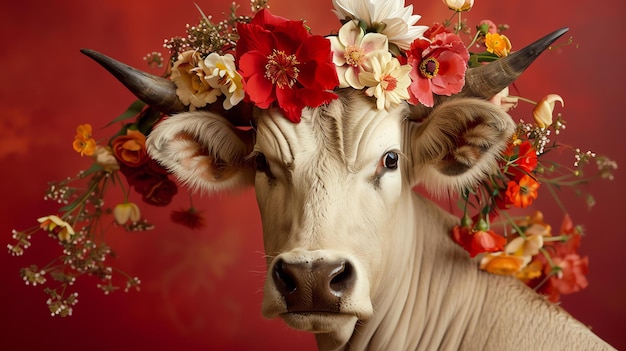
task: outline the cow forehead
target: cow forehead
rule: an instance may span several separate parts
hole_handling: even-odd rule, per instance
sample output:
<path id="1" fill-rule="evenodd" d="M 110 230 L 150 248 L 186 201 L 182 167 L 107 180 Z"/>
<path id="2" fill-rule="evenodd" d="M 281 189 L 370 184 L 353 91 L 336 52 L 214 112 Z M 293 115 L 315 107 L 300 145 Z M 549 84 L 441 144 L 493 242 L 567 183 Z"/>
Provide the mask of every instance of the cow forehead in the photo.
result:
<path id="1" fill-rule="evenodd" d="M 276 110 L 263 111 L 257 121 L 257 136 L 255 151 L 264 153 L 269 159 L 289 167 L 311 163 L 307 161 L 322 157 L 331 158 L 343 164 L 350 170 L 356 172 L 379 159 L 385 151 L 401 148 L 401 123 L 408 111 L 404 105 L 390 111 L 379 110 L 368 100 L 356 99 L 354 100 L 336 100 L 327 105 L 312 109 L 304 109 L 300 123 L 293 123 L 286 119 Z"/>

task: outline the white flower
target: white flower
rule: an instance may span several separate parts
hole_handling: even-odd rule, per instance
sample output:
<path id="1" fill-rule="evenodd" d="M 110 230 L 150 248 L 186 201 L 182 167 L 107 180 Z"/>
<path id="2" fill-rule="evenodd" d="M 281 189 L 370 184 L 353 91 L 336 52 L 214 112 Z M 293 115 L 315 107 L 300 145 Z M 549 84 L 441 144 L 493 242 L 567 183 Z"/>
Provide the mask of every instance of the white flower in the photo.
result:
<path id="1" fill-rule="evenodd" d="M 364 85 L 359 80 L 359 73 L 364 70 L 364 65 L 374 51 L 379 50 L 388 51 L 388 40 L 386 36 L 378 33 L 365 33 L 358 24 L 357 20 L 347 22 L 341 28 L 337 36 L 328 37 L 331 43 L 331 48 L 333 52 L 333 61 L 337 67 L 337 72 L 339 79 L 341 88 L 352 87 L 356 89 L 363 89 Z"/>
<path id="2" fill-rule="evenodd" d="M 383 27 L 381 33 L 385 35 L 389 38 L 389 42 L 395 44 L 402 50 L 408 50 L 412 42 L 416 39 L 421 37 L 428 28 L 427 26 L 417 26 L 413 25 L 422 17 L 418 15 L 413 15 L 413 6 L 411 5 L 404 7 L 404 0 L 387 0 L 383 1 L 373 0 L 333 0 L 334 11 L 340 20 L 349 19 L 356 19 L 365 22 L 370 30 L 371 29 Z"/>
<path id="3" fill-rule="evenodd" d="M 222 56 L 216 53 L 211 53 L 200 64 L 200 66 L 206 74 L 204 78 L 212 88 L 217 89 L 226 97 L 223 103 L 223 107 L 227 110 L 238 104 L 244 98 L 244 94 L 242 78 L 236 69 L 234 57 L 230 54 Z"/>
<path id="4" fill-rule="evenodd" d="M 472 7 L 474 3 L 474 0 L 443 0 L 444 3 L 452 10 L 459 12 L 465 11 L 469 11 Z"/>
<path id="5" fill-rule="evenodd" d="M 359 78 L 362 83 L 369 87 L 365 92 L 369 96 L 375 96 L 377 99 L 377 108 L 381 111 L 384 107 L 387 111 L 392 107 L 397 105 L 403 101 L 409 99 L 408 88 L 411 82 L 409 75 L 411 69 L 411 65 L 400 65 L 399 61 L 395 58 L 387 51 L 378 50 L 373 54 L 366 67 L 366 71 L 360 73 Z"/>

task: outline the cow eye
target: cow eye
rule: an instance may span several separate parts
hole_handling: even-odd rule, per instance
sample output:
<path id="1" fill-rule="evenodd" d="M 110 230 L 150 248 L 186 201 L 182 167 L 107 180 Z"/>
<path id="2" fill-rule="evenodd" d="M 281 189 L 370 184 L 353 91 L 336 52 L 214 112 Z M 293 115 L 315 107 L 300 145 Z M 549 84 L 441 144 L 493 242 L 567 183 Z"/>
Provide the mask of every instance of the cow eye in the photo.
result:
<path id="1" fill-rule="evenodd" d="M 391 170 L 393 170 L 397 169 L 399 160 L 399 156 L 397 152 L 393 151 L 389 151 L 384 154 L 382 161 L 382 164 L 384 168 Z"/>
<path id="2" fill-rule="evenodd" d="M 269 165 L 266 158 L 264 154 L 259 152 L 260 153 L 257 153 L 255 157 L 256 167 L 257 171 L 262 172 L 267 172 L 269 169 Z"/>

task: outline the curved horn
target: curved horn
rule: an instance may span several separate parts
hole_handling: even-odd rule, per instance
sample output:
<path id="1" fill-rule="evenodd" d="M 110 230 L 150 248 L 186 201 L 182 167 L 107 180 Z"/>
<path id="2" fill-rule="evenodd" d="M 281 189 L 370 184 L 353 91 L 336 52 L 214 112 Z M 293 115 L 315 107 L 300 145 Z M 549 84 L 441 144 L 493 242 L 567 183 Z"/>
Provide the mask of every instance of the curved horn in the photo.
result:
<path id="1" fill-rule="evenodd" d="M 482 97 L 489 99 L 516 80 L 525 69 L 546 49 L 556 40 L 569 30 L 568 28 L 561 28 L 549 34 L 520 50 L 486 65 L 471 68 L 466 71 L 466 82 L 461 95 L 463 96 Z"/>
<path id="2" fill-rule="evenodd" d="M 80 51 L 101 65 L 123 84 L 139 99 L 163 113 L 168 114 L 172 114 L 185 111 L 185 107 L 176 94 L 176 87 L 175 83 L 168 79 L 146 73 L 125 64 L 93 50 L 87 49 L 81 49 Z"/>

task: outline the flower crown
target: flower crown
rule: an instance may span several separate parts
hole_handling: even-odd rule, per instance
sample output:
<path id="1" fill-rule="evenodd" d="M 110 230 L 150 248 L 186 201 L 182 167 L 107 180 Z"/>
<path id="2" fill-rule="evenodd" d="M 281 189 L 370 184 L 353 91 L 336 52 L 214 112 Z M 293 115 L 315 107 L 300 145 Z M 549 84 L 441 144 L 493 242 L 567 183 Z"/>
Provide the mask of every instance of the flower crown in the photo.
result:
<path id="1" fill-rule="evenodd" d="M 234 4 L 229 19 L 214 24 L 204 13 L 199 25 L 187 26 L 187 38 L 175 37 L 164 42 L 170 54 L 163 77 L 175 84 L 176 101 L 135 102 L 110 124 L 121 124 L 120 130 L 101 144 L 95 141 L 90 123 L 78 126 L 72 146 L 80 155 L 94 157 L 92 166 L 75 177 L 51 184 L 45 198 L 63 205 L 56 214 L 40 217 L 37 226 L 13 233 L 14 243 L 8 246 L 9 253 L 19 256 L 31 245 L 31 236 L 41 229 L 62 246 L 61 264 L 24 267 L 20 273 L 26 284 L 45 285 L 49 275 L 57 286 L 45 288 L 51 315 L 70 315 L 78 293 L 66 290 L 79 277 L 92 274 L 101 280 L 99 287 L 107 293 L 118 289 L 113 267 L 105 259 L 113 255 L 100 225 L 110 213 L 109 222 L 129 230 L 148 230 L 154 228 L 142 215 L 139 205 L 128 200 L 131 189 L 140 194 L 145 204 L 167 207 L 179 188 L 170 175 L 147 155 L 145 141 L 153 126 L 170 112 L 185 110 L 222 108 L 225 112 L 255 106 L 262 109 L 277 108 L 292 122 L 298 123 L 304 107 L 317 107 L 337 98 L 334 88 L 354 88 L 375 99 L 377 109 L 390 109 L 404 102 L 432 108 L 440 95 L 455 95 L 464 89 L 467 70 L 508 56 L 512 49 L 511 41 L 502 33 L 509 27 L 486 20 L 471 29 L 461 18 L 461 13 L 472 8 L 473 0 L 443 1 L 460 19 L 455 24 L 449 21 L 429 27 L 416 25 L 420 18 L 401 0 L 333 0 L 334 10 L 341 24 L 337 34 L 326 37 L 313 35 L 303 21 L 294 21 L 272 15 L 267 8 L 267 0 L 253 0 L 251 9 L 254 16 L 237 16 Z M 555 302 L 562 293 L 574 292 L 586 287 L 587 257 L 581 258 L 577 253 L 582 233 L 581 227 L 573 224 L 554 189 L 577 186 L 596 178 L 612 179 L 612 171 L 618 167 L 613 160 L 550 140 L 565 130 L 565 119 L 559 114 L 553 117 L 556 101 L 563 105 L 563 98 L 551 93 L 537 102 L 512 94 L 507 87 L 490 100 L 508 112 L 520 102 L 535 104 L 531 123 L 521 120 L 497 168 L 485 181 L 473 188 L 464 190 L 459 200 L 463 220 L 451 233 L 453 240 L 479 259 L 480 268 L 491 273 L 516 276 Z M 515 217 L 512 210 L 528 208 L 538 196 L 540 188 L 547 188 L 566 214 L 560 229 L 554 230 L 538 211 L 527 216 Z M 170 220 L 193 229 L 204 227 L 202 213 L 191 204 L 189 208 L 172 212 Z M 546 154 L 555 149 L 570 150 L 574 155 L 573 167 L 548 160 Z M 126 200 L 110 208 L 103 202 L 110 185 L 119 186 Z M 163 67 L 164 60 L 160 54 L 152 53 L 144 58 L 150 66 Z M 127 290 L 138 287 L 140 279 L 124 274 Z M 141 83 L 146 96 L 160 87 L 148 81 Z M 598 169 L 587 177 L 582 168 L 594 160 Z M 86 50 L 93 58 L 97 53 Z"/>

